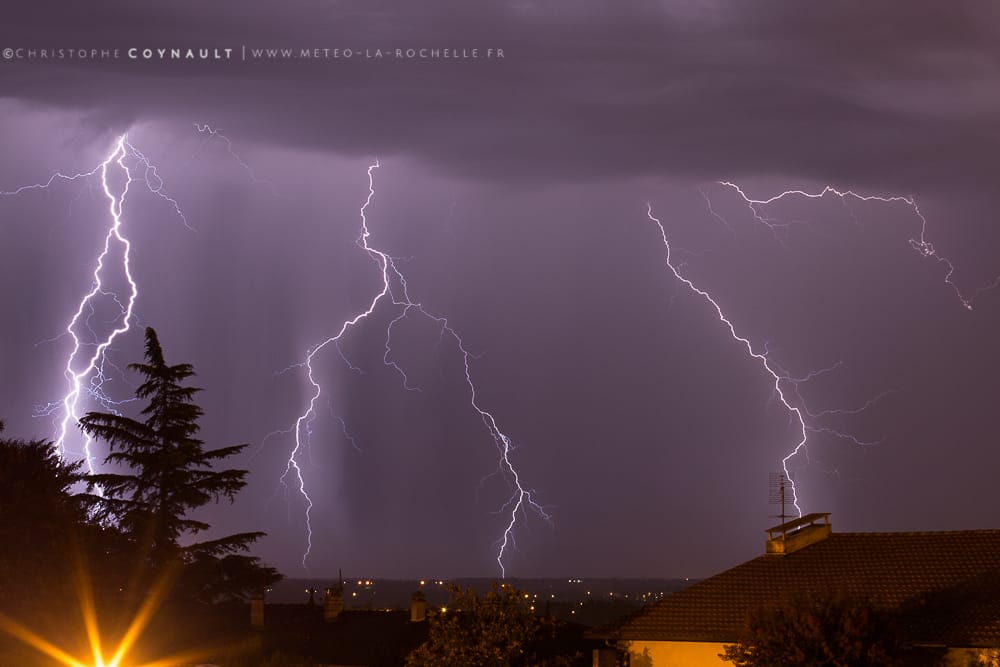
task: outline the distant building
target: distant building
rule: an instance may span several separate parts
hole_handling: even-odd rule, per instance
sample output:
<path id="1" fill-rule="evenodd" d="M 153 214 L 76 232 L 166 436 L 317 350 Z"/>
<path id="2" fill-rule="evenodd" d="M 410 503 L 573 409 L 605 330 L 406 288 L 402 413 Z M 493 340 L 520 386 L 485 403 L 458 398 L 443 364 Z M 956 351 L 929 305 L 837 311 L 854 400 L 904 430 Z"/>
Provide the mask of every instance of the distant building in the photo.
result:
<path id="1" fill-rule="evenodd" d="M 348 610 L 344 608 L 342 585 L 337 584 L 325 590 L 323 607 L 313 604 L 268 604 L 263 612 L 263 623 L 257 626 L 262 632 L 262 645 L 265 651 L 307 656 L 321 664 L 339 667 L 397 667 L 403 663 L 407 654 L 427 639 L 426 607 L 421 594 L 413 596 L 410 610 Z"/>
<path id="2" fill-rule="evenodd" d="M 615 652 L 629 655 L 631 667 L 691 667 L 727 665 L 719 656 L 725 645 L 737 642 L 749 612 L 777 599 L 837 594 L 868 599 L 874 607 L 893 613 L 911 646 L 933 648 L 947 655 L 948 664 L 967 665 L 971 656 L 1000 646 L 1000 530 L 880 533 L 832 533 L 828 514 L 811 514 L 769 529 L 765 554 L 648 605 L 616 625 L 592 631 L 588 636 L 605 639 L 609 649 L 594 654 L 594 666 L 615 665 Z"/>

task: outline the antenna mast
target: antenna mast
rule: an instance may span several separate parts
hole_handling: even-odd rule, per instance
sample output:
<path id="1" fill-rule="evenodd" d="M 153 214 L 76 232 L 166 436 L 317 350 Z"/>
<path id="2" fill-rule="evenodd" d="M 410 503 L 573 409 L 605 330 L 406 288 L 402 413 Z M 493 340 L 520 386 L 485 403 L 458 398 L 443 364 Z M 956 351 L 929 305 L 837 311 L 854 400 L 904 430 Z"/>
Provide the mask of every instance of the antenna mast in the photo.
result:
<path id="1" fill-rule="evenodd" d="M 784 471 L 775 473 L 769 473 L 769 505 L 780 505 L 780 514 L 776 515 L 769 515 L 769 518 L 779 518 L 782 524 L 797 515 L 786 514 L 786 504 L 788 504 L 790 497 L 789 489 L 790 483 Z"/>

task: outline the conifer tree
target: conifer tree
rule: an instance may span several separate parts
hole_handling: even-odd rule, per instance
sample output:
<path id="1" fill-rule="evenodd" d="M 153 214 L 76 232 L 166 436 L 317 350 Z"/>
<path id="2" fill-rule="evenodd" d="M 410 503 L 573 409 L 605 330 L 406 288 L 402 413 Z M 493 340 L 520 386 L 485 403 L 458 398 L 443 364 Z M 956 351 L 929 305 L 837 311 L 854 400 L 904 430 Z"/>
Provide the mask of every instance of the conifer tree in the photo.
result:
<path id="1" fill-rule="evenodd" d="M 93 475 L 89 484 L 102 490 L 98 505 L 101 518 L 112 521 L 148 554 L 148 563 L 155 574 L 170 565 L 183 565 L 193 597 L 212 600 L 234 597 L 267 585 L 280 577 L 274 569 L 262 566 L 257 558 L 240 554 L 265 533 L 247 532 L 181 546 L 182 539 L 210 529 L 208 524 L 188 517 L 188 513 L 213 501 L 232 500 L 246 484 L 247 470 L 216 469 L 212 466 L 242 451 L 248 445 L 244 444 L 208 450 L 197 436 L 202 409 L 193 401 L 200 389 L 183 385 L 195 372 L 190 364 L 167 365 L 155 330 L 145 329 L 145 363 L 130 364 L 129 369 L 138 372 L 145 380 L 136 390 L 137 398 L 149 401 L 142 411 L 143 421 L 108 412 L 90 412 L 79 421 L 85 433 L 109 443 L 110 451 L 105 462 L 120 466 L 123 471 Z M 209 574 L 211 581 L 190 581 L 200 579 Z"/>

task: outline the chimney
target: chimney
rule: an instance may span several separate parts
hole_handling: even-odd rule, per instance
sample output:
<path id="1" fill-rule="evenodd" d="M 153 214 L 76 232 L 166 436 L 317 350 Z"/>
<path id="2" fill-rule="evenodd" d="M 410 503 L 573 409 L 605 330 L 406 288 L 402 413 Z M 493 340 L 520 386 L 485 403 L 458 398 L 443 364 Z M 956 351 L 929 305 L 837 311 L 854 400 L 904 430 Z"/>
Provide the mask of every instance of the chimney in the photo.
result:
<path id="1" fill-rule="evenodd" d="M 766 530 L 768 537 L 766 544 L 766 554 L 780 556 L 789 554 L 825 539 L 831 534 L 832 530 L 829 520 L 829 513 L 812 513 Z"/>
<path id="2" fill-rule="evenodd" d="M 410 616 L 410 621 L 413 623 L 422 622 L 426 620 L 426 597 L 423 592 L 417 591 L 411 595 Z"/>

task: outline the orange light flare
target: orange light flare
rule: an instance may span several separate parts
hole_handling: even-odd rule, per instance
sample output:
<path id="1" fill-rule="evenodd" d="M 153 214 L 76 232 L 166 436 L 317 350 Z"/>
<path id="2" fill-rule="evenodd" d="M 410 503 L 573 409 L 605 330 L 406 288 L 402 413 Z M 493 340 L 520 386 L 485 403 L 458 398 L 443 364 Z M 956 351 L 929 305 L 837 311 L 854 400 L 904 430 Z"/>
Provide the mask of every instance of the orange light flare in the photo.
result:
<path id="1" fill-rule="evenodd" d="M 82 660 L 75 657 L 69 649 L 57 645 L 18 621 L 0 611 L 0 630 L 16 638 L 65 667 L 179 667 L 192 664 L 215 654 L 215 650 L 202 648 L 183 651 L 171 656 L 140 663 L 126 662 L 127 658 L 163 601 L 176 573 L 172 570 L 158 579 L 132 618 L 113 651 L 106 651 L 101 637 L 98 615 L 91 586 L 84 567 L 79 567 L 78 594 L 83 624 L 86 634 L 90 657 Z M 104 658 L 107 653 L 111 655 L 110 659 Z"/>

